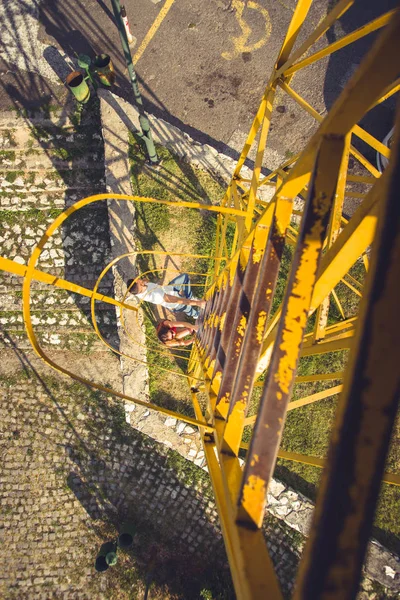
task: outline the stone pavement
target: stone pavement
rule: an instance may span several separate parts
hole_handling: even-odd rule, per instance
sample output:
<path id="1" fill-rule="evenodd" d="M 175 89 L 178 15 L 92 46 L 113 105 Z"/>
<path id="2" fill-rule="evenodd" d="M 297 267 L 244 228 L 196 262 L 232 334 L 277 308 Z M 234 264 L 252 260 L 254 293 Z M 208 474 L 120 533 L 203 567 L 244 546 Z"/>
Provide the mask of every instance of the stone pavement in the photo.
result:
<path id="1" fill-rule="evenodd" d="M 12 377 L 1 377 L 1 499 L 2 515 L 1 532 L 3 544 L 7 544 L 7 569 L 2 571 L 0 593 L 5 598 L 104 598 L 113 578 L 117 580 L 113 598 L 124 597 L 123 569 L 144 570 L 153 546 L 157 549 L 157 575 L 160 585 L 165 582 L 167 568 L 191 574 L 192 588 L 184 588 L 184 598 L 198 598 L 198 590 L 212 585 L 217 572 L 229 591 L 229 574 L 209 478 L 201 470 L 191 465 L 172 450 L 127 425 L 122 405 L 104 394 L 94 392 L 79 385 L 31 368 L 29 355 L 24 353 L 25 370 L 16 371 Z M 114 536 L 124 520 L 132 521 L 136 528 L 135 547 L 128 562 L 104 574 L 97 574 L 92 566 L 101 542 Z M 270 520 L 266 525 L 273 556 L 285 590 L 289 591 L 298 560 L 298 539 L 282 522 Z"/>

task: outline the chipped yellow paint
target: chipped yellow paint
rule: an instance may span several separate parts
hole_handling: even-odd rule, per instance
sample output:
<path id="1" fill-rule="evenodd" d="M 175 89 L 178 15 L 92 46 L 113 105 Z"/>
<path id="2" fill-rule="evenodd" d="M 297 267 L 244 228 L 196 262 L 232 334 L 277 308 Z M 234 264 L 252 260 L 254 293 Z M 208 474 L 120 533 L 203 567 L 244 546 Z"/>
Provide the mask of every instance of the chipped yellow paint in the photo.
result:
<path id="1" fill-rule="evenodd" d="M 245 413 L 247 406 L 247 401 L 241 398 L 233 405 L 229 414 L 223 415 L 227 420 L 226 426 L 224 432 L 222 449 L 236 455 L 238 454 L 244 426 Z"/>
<path id="2" fill-rule="evenodd" d="M 318 217 L 309 235 L 305 239 L 302 253 L 296 274 L 296 278 L 291 295 L 288 302 L 284 325 L 283 338 L 280 348 L 282 352 L 277 371 L 273 377 L 283 393 L 288 394 L 297 362 L 299 350 L 308 316 L 308 311 L 311 301 L 311 296 L 315 279 L 319 253 L 321 249 L 321 243 L 319 239 L 322 231 L 322 223 Z M 327 203 L 325 198 L 321 198 L 316 211 L 319 216 L 326 210 Z"/>
<path id="3" fill-rule="evenodd" d="M 227 416 L 229 411 L 230 397 L 230 392 L 227 392 L 219 401 L 217 405 L 217 410 L 220 416 L 225 419 Z"/>
<path id="4" fill-rule="evenodd" d="M 237 331 L 240 336 L 244 336 L 246 328 L 247 320 L 245 316 L 246 315 L 242 315 L 239 324 L 237 328 Z"/>
<path id="5" fill-rule="evenodd" d="M 263 249 L 258 249 L 254 251 L 252 259 L 253 261 L 253 263 L 257 264 L 261 261 L 264 251 Z"/>
<path id="6" fill-rule="evenodd" d="M 253 253 L 252 260 L 254 264 L 258 264 L 261 260 L 264 253 L 266 243 L 268 235 L 269 226 L 262 225 L 258 225 L 255 230 L 253 242 Z M 272 206 L 269 210 L 272 219 Z"/>
<path id="7" fill-rule="evenodd" d="M 263 340 L 263 336 L 265 328 L 265 326 L 267 318 L 267 313 L 264 311 L 260 311 L 256 327 L 256 333 L 257 331 L 256 338 L 258 343 L 261 344 Z"/>
<path id="8" fill-rule="evenodd" d="M 207 370 L 207 374 L 208 378 L 211 378 L 212 376 L 213 370 L 214 372 L 215 364 L 216 360 L 214 358 L 211 362 L 210 360 Z M 209 361 L 209 358 L 208 359 Z"/>
<path id="9" fill-rule="evenodd" d="M 217 371 L 214 376 L 211 382 L 211 389 L 217 396 L 220 388 L 222 376 L 222 372 L 221 371 Z"/>
<path id="10" fill-rule="evenodd" d="M 251 475 L 243 486 L 242 497 L 242 505 L 245 510 L 258 527 L 261 527 L 264 514 L 264 508 L 266 492 L 266 482 L 260 477 L 255 475 Z"/>
<path id="11" fill-rule="evenodd" d="M 255 466 L 254 465 L 259 462 L 259 456 L 256 454 L 255 454 L 252 459 L 251 464 L 251 466 Z"/>
<path id="12" fill-rule="evenodd" d="M 222 331 L 224 326 L 226 316 L 226 312 L 221 315 L 219 322 L 219 330 Z"/>

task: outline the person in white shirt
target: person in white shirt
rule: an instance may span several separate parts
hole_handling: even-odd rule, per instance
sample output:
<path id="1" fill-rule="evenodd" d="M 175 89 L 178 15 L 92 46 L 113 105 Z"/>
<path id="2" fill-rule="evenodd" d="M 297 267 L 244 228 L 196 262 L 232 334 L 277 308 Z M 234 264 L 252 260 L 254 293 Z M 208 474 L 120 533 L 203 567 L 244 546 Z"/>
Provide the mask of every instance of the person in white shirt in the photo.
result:
<path id="1" fill-rule="evenodd" d="M 189 275 L 185 273 L 176 277 L 167 285 L 163 286 L 149 282 L 147 280 L 139 278 L 133 284 L 133 279 L 127 280 L 127 285 L 129 290 L 136 298 L 162 306 L 173 312 L 183 312 L 192 318 L 197 319 L 201 308 L 204 308 L 206 304 L 205 300 L 201 300 L 194 298 L 191 288 Z"/>

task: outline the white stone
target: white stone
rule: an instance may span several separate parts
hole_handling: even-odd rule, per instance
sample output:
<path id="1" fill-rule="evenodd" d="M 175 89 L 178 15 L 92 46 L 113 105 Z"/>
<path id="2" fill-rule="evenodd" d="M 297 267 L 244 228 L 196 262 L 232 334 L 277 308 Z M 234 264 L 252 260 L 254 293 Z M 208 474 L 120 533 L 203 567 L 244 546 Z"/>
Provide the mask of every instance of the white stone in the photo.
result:
<path id="1" fill-rule="evenodd" d="M 394 579 L 396 575 L 396 572 L 391 567 L 386 565 L 385 567 L 384 565 L 384 570 L 386 575 L 391 578 Z"/>
<path id="2" fill-rule="evenodd" d="M 186 425 L 185 430 L 184 429 L 185 434 L 190 434 L 195 433 L 196 430 L 192 427 L 188 425 Z"/>
<path id="3" fill-rule="evenodd" d="M 25 264 L 25 259 L 20 256 L 16 256 L 14 259 L 14 262 L 16 262 L 20 264 Z"/>
<path id="4" fill-rule="evenodd" d="M 165 421 L 165 425 L 168 427 L 174 427 L 176 425 L 177 419 L 172 417 L 168 417 Z"/>
<path id="5" fill-rule="evenodd" d="M 270 494 L 267 494 L 267 496 L 268 504 L 271 505 L 277 504 L 279 501 Z"/>
<path id="6" fill-rule="evenodd" d="M 286 493 L 287 498 L 291 501 L 295 501 L 298 500 L 298 494 L 290 490 L 289 489 Z"/>
<path id="7" fill-rule="evenodd" d="M 185 428 L 186 424 L 185 423 L 181 421 L 178 425 L 176 430 L 179 435 L 182 433 Z"/>
<path id="8" fill-rule="evenodd" d="M 20 176 L 21 177 L 17 177 L 14 182 L 14 186 L 23 187 L 25 186 L 25 183 L 22 177 Z"/>
<path id="9" fill-rule="evenodd" d="M 282 517 L 284 517 L 288 515 L 290 511 L 290 508 L 287 506 L 277 506 L 279 507 L 274 507 L 274 513 Z"/>
<path id="10" fill-rule="evenodd" d="M 285 490 L 285 486 L 281 483 L 273 479 L 272 479 L 269 486 L 269 491 L 274 497 L 278 498 L 281 493 Z"/>
<path id="11" fill-rule="evenodd" d="M 191 449 L 188 454 L 189 457 L 193 458 L 197 455 L 197 451 L 193 449 Z"/>

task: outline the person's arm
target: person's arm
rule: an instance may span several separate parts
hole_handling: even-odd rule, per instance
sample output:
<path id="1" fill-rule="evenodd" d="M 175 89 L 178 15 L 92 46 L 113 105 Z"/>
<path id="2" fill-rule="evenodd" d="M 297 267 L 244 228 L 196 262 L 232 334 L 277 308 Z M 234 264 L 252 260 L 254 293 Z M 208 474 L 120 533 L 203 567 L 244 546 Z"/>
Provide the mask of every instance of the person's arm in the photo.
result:
<path id="1" fill-rule="evenodd" d="M 177 332 L 176 331 L 175 339 L 180 340 L 188 336 L 189 334 L 193 339 L 194 333 L 191 328 L 185 327 L 183 328 L 179 328 Z"/>
<path id="2" fill-rule="evenodd" d="M 191 337 L 185 340 L 176 340 L 178 339 L 170 340 L 164 342 L 164 345 L 168 347 L 172 347 L 187 346 L 193 343 L 193 337 Z"/>
<path id="3" fill-rule="evenodd" d="M 197 332 L 198 329 L 198 325 L 192 324 L 187 321 L 170 321 L 171 325 L 175 327 L 180 327 L 191 330 L 191 331 L 196 332 Z"/>
<path id="4" fill-rule="evenodd" d="M 197 306 L 201 308 L 205 308 L 206 304 L 206 300 L 198 300 L 182 298 L 181 297 L 172 295 L 164 294 L 164 301 L 168 303 L 176 303 L 184 305 Z"/>

